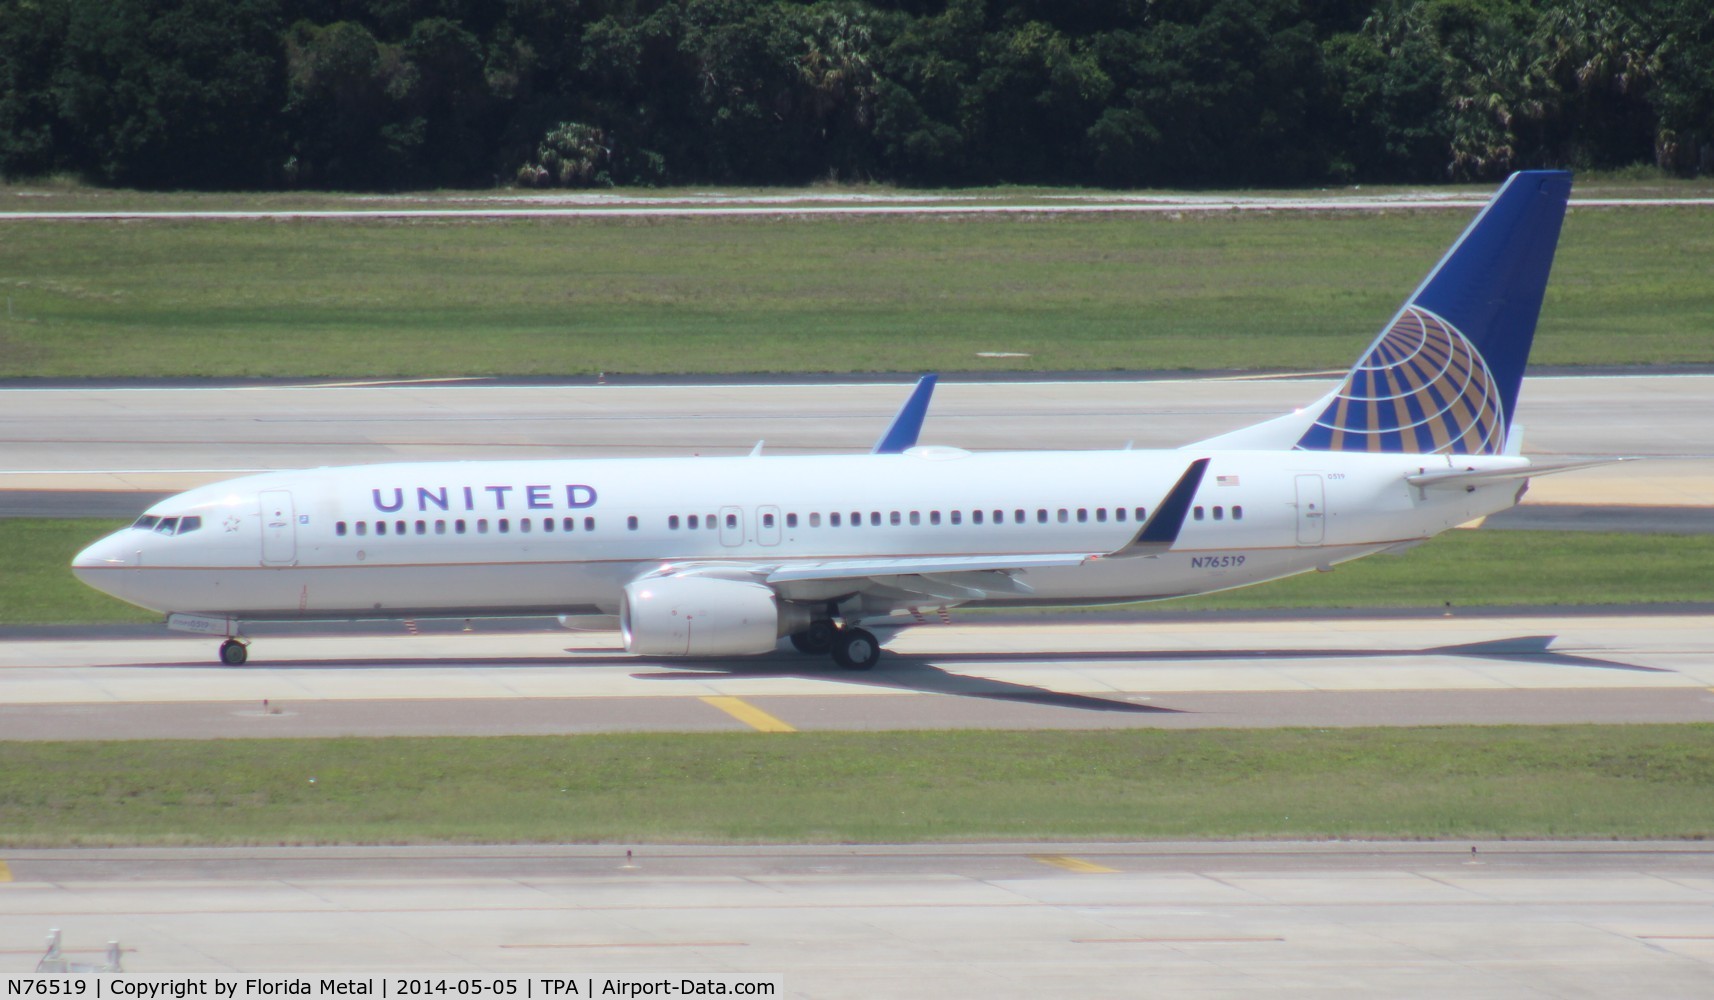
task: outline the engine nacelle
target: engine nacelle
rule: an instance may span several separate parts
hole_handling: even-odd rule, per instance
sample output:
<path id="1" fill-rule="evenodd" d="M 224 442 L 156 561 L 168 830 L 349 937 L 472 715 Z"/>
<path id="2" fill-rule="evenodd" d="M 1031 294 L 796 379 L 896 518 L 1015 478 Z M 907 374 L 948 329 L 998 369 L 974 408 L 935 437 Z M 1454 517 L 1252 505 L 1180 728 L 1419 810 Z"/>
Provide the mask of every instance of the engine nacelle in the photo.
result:
<path id="1" fill-rule="evenodd" d="M 652 656 L 738 655 L 764 653 L 774 650 L 778 637 L 808 628 L 810 617 L 806 608 L 780 601 L 769 587 L 748 581 L 694 576 L 671 576 L 635 581 L 623 589 L 619 620 L 627 652 Z"/>

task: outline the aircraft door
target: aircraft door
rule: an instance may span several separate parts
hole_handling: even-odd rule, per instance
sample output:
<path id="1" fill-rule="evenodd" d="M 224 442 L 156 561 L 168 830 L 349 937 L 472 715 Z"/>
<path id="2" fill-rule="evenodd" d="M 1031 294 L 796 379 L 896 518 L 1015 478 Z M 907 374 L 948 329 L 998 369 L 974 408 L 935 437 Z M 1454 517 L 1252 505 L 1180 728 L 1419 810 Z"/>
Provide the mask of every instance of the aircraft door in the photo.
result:
<path id="1" fill-rule="evenodd" d="M 764 506 L 757 509 L 758 542 L 763 545 L 768 546 L 777 545 L 781 539 L 781 516 L 779 508 L 775 506 Z"/>
<path id="2" fill-rule="evenodd" d="M 721 507 L 719 532 L 722 545 L 730 547 L 741 546 L 745 540 L 744 515 L 742 508 L 734 506 Z"/>
<path id="3" fill-rule="evenodd" d="M 274 566 L 284 566 L 296 564 L 296 541 L 295 534 L 296 520 L 292 496 L 289 491 L 277 490 L 260 492 L 259 499 L 262 531 L 261 536 L 261 560 L 263 565 Z"/>
<path id="4" fill-rule="evenodd" d="M 1295 479 L 1296 483 L 1297 513 L 1297 544 L 1306 546 L 1322 544 L 1325 536 L 1325 502 L 1323 477 L 1319 475 L 1298 475 Z"/>

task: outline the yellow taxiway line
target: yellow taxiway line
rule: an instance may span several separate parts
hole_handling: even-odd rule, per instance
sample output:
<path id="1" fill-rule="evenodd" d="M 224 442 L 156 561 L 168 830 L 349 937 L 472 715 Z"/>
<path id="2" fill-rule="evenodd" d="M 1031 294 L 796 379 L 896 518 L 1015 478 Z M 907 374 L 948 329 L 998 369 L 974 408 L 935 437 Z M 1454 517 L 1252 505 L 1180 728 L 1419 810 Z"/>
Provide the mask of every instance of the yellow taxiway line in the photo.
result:
<path id="1" fill-rule="evenodd" d="M 1031 855 L 1031 859 L 1040 863 L 1073 872 L 1090 874 L 1115 873 L 1120 870 L 1074 857 L 1051 855 Z"/>
<path id="2" fill-rule="evenodd" d="M 700 700 L 722 711 L 757 730 L 763 732 L 791 733 L 797 731 L 794 727 L 739 698 L 728 696 L 704 696 Z"/>

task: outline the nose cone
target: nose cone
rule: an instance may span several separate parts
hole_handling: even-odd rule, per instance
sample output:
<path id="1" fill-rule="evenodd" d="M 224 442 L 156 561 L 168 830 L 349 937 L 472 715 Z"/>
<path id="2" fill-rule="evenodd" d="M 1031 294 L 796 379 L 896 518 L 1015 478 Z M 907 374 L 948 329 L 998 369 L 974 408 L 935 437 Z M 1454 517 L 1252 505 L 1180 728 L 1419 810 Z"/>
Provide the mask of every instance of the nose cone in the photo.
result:
<path id="1" fill-rule="evenodd" d="M 111 572 L 131 565 L 135 557 L 134 551 L 128 552 L 124 537 L 131 529 L 126 529 L 102 538 L 84 549 L 75 556 L 71 565 L 74 575 L 85 584 L 111 594 L 115 593 L 118 574 Z"/>

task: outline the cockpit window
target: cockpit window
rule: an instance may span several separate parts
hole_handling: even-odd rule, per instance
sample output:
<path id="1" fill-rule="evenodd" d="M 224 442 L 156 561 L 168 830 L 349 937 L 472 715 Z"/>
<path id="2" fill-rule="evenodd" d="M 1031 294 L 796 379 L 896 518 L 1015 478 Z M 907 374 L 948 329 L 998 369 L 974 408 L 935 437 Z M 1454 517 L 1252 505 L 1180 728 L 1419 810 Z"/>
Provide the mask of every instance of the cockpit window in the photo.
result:
<path id="1" fill-rule="evenodd" d="M 154 528 L 160 519 L 156 516 L 146 514 L 139 517 L 134 523 L 133 527 L 142 530 L 150 530 Z"/>
<path id="2" fill-rule="evenodd" d="M 162 518 L 155 529 L 156 532 L 167 535 L 174 535 L 179 521 L 177 517 Z"/>
<path id="3" fill-rule="evenodd" d="M 180 518 L 177 534 L 181 535 L 198 530 L 202 525 L 202 520 L 200 516 L 188 516 Z"/>

